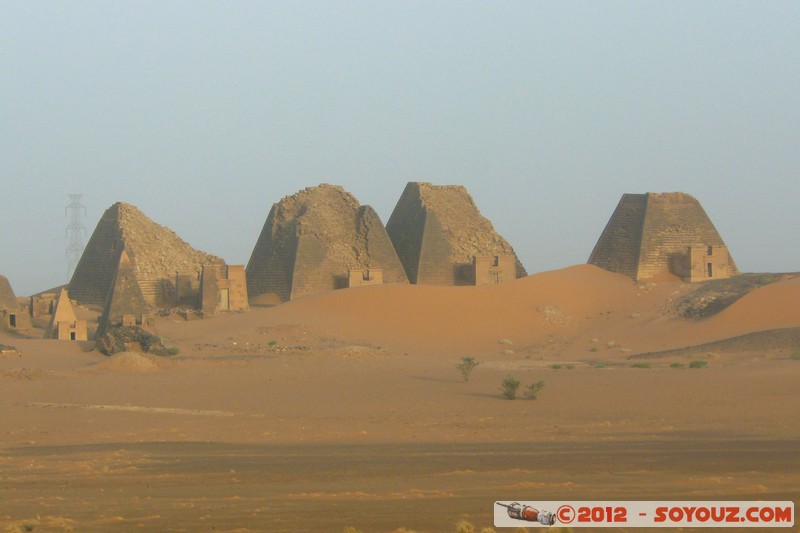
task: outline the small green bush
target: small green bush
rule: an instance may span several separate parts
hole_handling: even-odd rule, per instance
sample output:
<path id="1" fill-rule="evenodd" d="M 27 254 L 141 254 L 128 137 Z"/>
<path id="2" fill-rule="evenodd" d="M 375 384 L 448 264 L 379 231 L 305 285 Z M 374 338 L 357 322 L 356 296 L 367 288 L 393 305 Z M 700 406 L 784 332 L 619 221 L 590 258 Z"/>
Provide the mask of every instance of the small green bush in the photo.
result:
<path id="1" fill-rule="evenodd" d="M 562 365 L 560 364 L 554 364 L 549 368 L 556 369 L 561 369 L 562 367 Z"/>
<path id="2" fill-rule="evenodd" d="M 277 343 L 277 341 L 273 339 L 268 342 L 268 346 L 272 347 L 276 345 Z"/>
<path id="3" fill-rule="evenodd" d="M 588 351 L 593 352 L 597 352 L 598 350 L 598 348 L 597 347 L 593 347 Z"/>
<path id="4" fill-rule="evenodd" d="M 796 352 L 792 354 L 791 353 L 790 358 L 791 360 L 800 361 L 800 352 Z"/>
<path id="5" fill-rule="evenodd" d="M 463 357 L 460 363 L 456 365 L 461 373 L 464 382 L 468 382 L 471 373 L 473 369 L 481 363 L 481 362 L 472 357 Z"/>
<path id="6" fill-rule="evenodd" d="M 172 346 L 166 349 L 167 356 L 168 355 L 173 356 L 178 354 L 179 353 L 179 349 L 177 347 L 173 346 Z"/>
<path id="7" fill-rule="evenodd" d="M 640 363 L 635 363 L 631 366 L 634 368 L 646 369 L 650 369 L 652 366 L 652 364 L 648 362 L 638 362 Z"/>
<path id="8" fill-rule="evenodd" d="M 699 368 L 703 368 L 709 363 L 705 360 L 695 360 L 690 362 L 689 367 L 694 369 Z"/>
<path id="9" fill-rule="evenodd" d="M 575 365 L 571 364 L 569 364 L 565 367 L 569 370 L 571 370 L 575 368 Z"/>
<path id="10" fill-rule="evenodd" d="M 517 390 L 521 382 L 511 376 L 507 376 L 503 381 L 501 385 L 502 395 L 507 399 L 511 400 L 515 399 Z"/>
<path id="11" fill-rule="evenodd" d="M 460 520 L 456 525 L 456 533 L 474 533 L 474 526 L 469 522 L 465 520 Z"/>
<path id="12" fill-rule="evenodd" d="M 539 391 L 544 387 L 544 381 L 541 380 L 537 382 L 529 385 L 525 390 L 524 394 L 528 399 L 535 400 Z"/>
<path id="13" fill-rule="evenodd" d="M 763 274 L 758 277 L 757 283 L 761 286 L 773 283 L 779 280 L 780 276 L 773 274 Z"/>
<path id="14" fill-rule="evenodd" d="M 684 363 L 676 362 L 670 365 L 671 368 L 681 368 L 685 367 Z"/>

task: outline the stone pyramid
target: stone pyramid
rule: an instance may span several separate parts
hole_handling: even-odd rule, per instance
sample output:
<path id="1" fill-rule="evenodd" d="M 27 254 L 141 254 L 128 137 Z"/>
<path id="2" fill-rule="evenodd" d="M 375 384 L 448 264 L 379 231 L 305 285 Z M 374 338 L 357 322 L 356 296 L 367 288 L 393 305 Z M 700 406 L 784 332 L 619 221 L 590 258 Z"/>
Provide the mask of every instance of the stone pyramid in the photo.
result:
<path id="1" fill-rule="evenodd" d="M 324 184 L 302 190 L 273 205 L 249 260 L 246 270 L 248 293 L 250 298 L 269 293 L 276 294 L 282 301 L 317 292 L 347 287 L 349 271 L 381 269 L 384 283 L 407 283 L 407 278 L 381 221 L 376 212 L 369 206 L 362 206 L 353 195 L 338 186 Z"/>
<path id="2" fill-rule="evenodd" d="M 624 194 L 594 248 L 588 262 L 610 271 L 624 274 L 636 280 L 651 277 L 664 272 L 669 272 L 688 279 L 696 279 L 690 271 L 700 262 L 700 270 L 705 272 L 708 263 L 709 278 L 736 275 L 738 270 L 723 240 L 697 199 L 686 193 L 666 193 Z M 692 259 L 692 255 L 702 254 L 701 258 Z"/>
<path id="3" fill-rule="evenodd" d="M 411 283 L 439 285 L 465 285 L 474 283 L 469 273 L 474 256 L 513 255 L 517 278 L 527 276 L 526 271 L 510 244 L 496 232 L 491 222 L 480 213 L 472 198 L 463 186 L 438 186 L 422 182 L 408 182 L 387 224 L 386 228 Z"/>
<path id="4" fill-rule="evenodd" d="M 58 326 L 59 322 L 63 322 L 74 323 L 78 321 L 73 307 L 70 301 L 67 290 L 62 288 L 59 295 L 54 311 L 46 330 L 44 338 L 58 338 Z"/>
<path id="5" fill-rule="evenodd" d="M 204 264 L 224 264 L 223 259 L 194 249 L 169 229 L 155 223 L 133 205 L 117 202 L 106 210 L 97 225 L 85 249 L 69 284 L 69 293 L 73 299 L 85 305 L 105 306 L 109 295 L 113 289 L 122 251 L 127 254 L 133 279 L 150 308 L 170 308 L 176 305 L 178 298 L 178 280 L 180 276 L 193 282 L 195 297 L 199 298 L 199 274 Z"/>
<path id="6" fill-rule="evenodd" d="M 124 248 L 120 254 L 112 287 L 100 318 L 97 334 L 97 339 L 111 326 L 122 322 L 123 315 L 141 316 L 149 311 L 149 307 L 136 280 L 136 271 L 127 253 Z"/>

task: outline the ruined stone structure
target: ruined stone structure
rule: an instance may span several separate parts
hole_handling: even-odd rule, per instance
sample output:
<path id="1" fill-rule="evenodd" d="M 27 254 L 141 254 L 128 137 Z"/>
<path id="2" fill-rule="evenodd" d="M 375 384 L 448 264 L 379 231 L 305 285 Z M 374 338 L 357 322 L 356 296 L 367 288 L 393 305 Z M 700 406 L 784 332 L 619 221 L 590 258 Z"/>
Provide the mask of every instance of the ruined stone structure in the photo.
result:
<path id="1" fill-rule="evenodd" d="M 170 308 L 183 304 L 199 307 L 200 273 L 204 264 L 224 264 L 222 259 L 193 249 L 170 230 L 153 222 L 138 209 L 130 204 L 120 202 L 114 204 L 103 214 L 86 247 L 69 285 L 69 292 L 74 299 L 84 305 L 105 306 L 114 285 L 123 250 L 130 264 L 126 269 L 129 277 L 125 282 L 137 285 L 148 309 Z"/>
<path id="2" fill-rule="evenodd" d="M 30 313 L 31 317 L 36 318 L 53 315 L 58 298 L 58 293 L 46 291 L 35 295 L 30 296 Z"/>
<path id="3" fill-rule="evenodd" d="M 67 290 L 62 288 L 59 295 L 51 320 L 46 330 L 44 338 L 50 339 L 67 340 L 77 340 L 84 341 L 88 339 L 87 328 L 87 322 L 84 320 L 78 320 L 73 307 L 69 299 Z"/>
<path id="4" fill-rule="evenodd" d="M 516 279 L 516 258 L 512 255 L 496 255 L 492 256 L 474 256 L 471 275 L 475 285 L 499 284 L 505 281 Z"/>
<path id="5" fill-rule="evenodd" d="M 29 326 L 30 321 L 28 316 L 19 304 L 8 279 L 4 276 L 0 275 L 0 317 L 2 317 L 2 325 L 7 327 L 16 328 L 25 327 Z"/>
<path id="6" fill-rule="evenodd" d="M 348 287 L 350 270 L 368 270 L 381 269 L 383 283 L 407 283 L 406 275 L 381 221 L 376 212 L 369 206 L 361 206 L 354 196 L 338 186 L 323 184 L 302 190 L 273 205 L 249 260 L 246 271 L 248 295 L 251 299 L 263 294 L 274 293 L 283 301 L 317 292 Z"/>
<path id="7" fill-rule="evenodd" d="M 689 281 L 696 281 L 723 278 L 738 274 L 736 266 L 718 232 L 698 201 L 687 193 L 668 193 L 624 194 L 595 247 L 588 262 L 610 271 L 624 274 L 636 280 L 651 277 L 663 272 L 670 272 Z"/>
<path id="8" fill-rule="evenodd" d="M 383 283 L 383 273 L 382 269 L 369 269 L 365 270 L 350 270 L 348 274 L 348 287 L 353 287 L 371 285 L 379 285 Z"/>
<path id="9" fill-rule="evenodd" d="M 526 272 L 510 244 L 496 232 L 490 221 L 481 215 L 472 198 L 463 186 L 435 186 L 429 183 L 409 182 L 406 187 L 393 212 L 386 227 L 388 233 L 411 283 L 438 285 L 472 285 L 476 283 L 474 257 L 511 256 L 514 261 L 513 274 L 502 279 L 513 279 L 526 276 Z"/>
<path id="10" fill-rule="evenodd" d="M 210 315 L 225 311 L 243 311 L 249 309 L 247 294 L 246 274 L 244 265 L 204 265 L 202 270 L 200 283 L 201 289 L 201 310 L 204 315 Z"/>

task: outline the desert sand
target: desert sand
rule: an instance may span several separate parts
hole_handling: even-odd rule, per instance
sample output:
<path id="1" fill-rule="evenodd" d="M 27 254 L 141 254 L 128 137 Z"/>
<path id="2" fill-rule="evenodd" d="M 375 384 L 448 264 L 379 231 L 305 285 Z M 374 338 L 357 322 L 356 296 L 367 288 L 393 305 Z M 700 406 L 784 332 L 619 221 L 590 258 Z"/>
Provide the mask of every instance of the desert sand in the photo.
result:
<path id="1" fill-rule="evenodd" d="M 641 283 L 585 264 L 493 286 L 447 287 L 388 285 L 335 291 L 203 320 L 159 317 L 157 331 L 179 354 L 163 358 L 130 352 L 107 357 L 91 349 L 93 344 L 18 338 L 0 332 L 0 342 L 19 350 L 0 358 L 0 525 L 9 531 L 340 531 L 349 525 L 365 532 L 391 532 L 402 527 L 419 532 L 454 531 L 459 519 L 490 527 L 495 500 L 615 499 L 800 500 L 800 362 L 791 356 L 800 351 L 800 277 L 790 277 L 753 290 L 710 318 L 690 319 L 677 315 L 676 303 L 695 286 L 667 277 Z M 509 375 L 526 385 L 544 380 L 538 399 L 504 400 L 499 384 Z M 465 382 L 456 366 L 464 356 L 481 361 Z M 694 360 L 707 361 L 702 368 L 689 367 Z"/>

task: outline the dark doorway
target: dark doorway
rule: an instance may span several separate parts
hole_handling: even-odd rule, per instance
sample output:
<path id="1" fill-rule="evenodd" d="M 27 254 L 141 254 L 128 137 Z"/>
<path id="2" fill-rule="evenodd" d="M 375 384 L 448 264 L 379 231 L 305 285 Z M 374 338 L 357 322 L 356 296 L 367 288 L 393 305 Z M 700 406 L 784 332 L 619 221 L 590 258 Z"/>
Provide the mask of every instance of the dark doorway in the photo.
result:
<path id="1" fill-rule="evenodd" d="M 76 340 L 76 332 L 70 332 L 70 340 Z"/>
<path id="2" fill-rule="evenodd" d="M 713 270 L 712 263 L 707 263 L 707 276 L 708 278 L 712 278 L 713 276 Z"/>
<path id="3" fill-rule="evenodd" d="M 16 327 L 16 315 L 14 314 L 10 314 L 9 317 L 9 323 L 10 327 Z"/>

